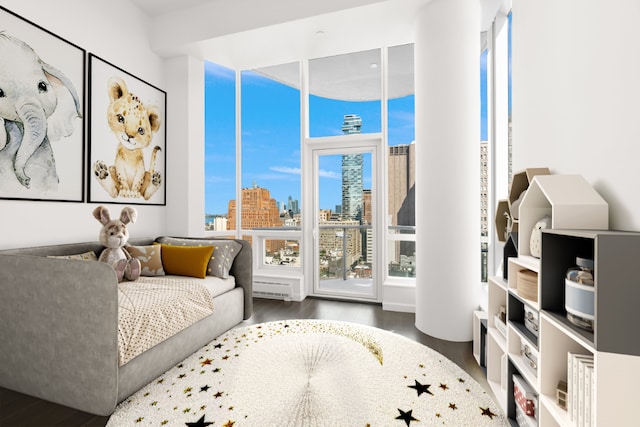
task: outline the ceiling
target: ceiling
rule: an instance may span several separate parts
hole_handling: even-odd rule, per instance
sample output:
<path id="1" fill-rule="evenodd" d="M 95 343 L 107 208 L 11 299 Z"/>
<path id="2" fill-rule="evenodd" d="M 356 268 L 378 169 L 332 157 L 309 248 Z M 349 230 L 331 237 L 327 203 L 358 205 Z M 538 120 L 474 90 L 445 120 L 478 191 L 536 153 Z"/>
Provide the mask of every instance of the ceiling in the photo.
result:
<path id="1" fill-rule="evenodd" d="M 369 85 L 375 93 L 357 96 L 379 96 L 380 86 L 375 79 L 376 72 L 370 68 L 373 60 L 365 55 L 353 56 L 345 54 L 414 43 L 415 22 L 418 11 L 433 0 L 130 0 L 150 17 L 151 27 L 150 43 L 153 50 L 162 56 L 192 55 L 236 70 L 261 69 L 268 70 L 271 77 L 292 85 L 290 67 L 283 67 L 281 72 L 277 66 L 302 60 L 336 56 L 334 65 L 329 61 L 322 64 L 324 72 L 335 74 L 335 64 L 344 64 L 346 58 L 350 60 L 350 69 L 361 76 L 365 67 L 373 78 Z M 341 76 L 339 81 L 325 80 L 324 88 L 310 87 L 312 93 L 334 96 L 336 87 L 349 87 L 349 81 L 355 81 L 355 76 Z M 487 27 L 496 10 L 511 0 L 481 0 L 482 7 L 481 25 Z M 406 55 L 404 68 L 413 67 L 413 55 Z M 404 71 L 397 78 L 405 80 L 409 77 Z M 414 91 L 405 84 L 401 91 Z M 394 84 L 390 86 L 401 88 L 403 84 Z"/>
<path id="2" fill-rule="evenodd" d="M 187 9 L 210 1 L 211 0 L 131 0 L 150 17 L 154 17 L 173 12 L 183 9 Z"/>
<path id="3" fill-rule="evenodd" d="M 432 0 L 131 0 L 152 19 L 151 47 L 160 55 L 171 56 L 187 54 L 203 58 L 234 69 L 248 69 L 371 49 L 413 42 L 416 12 Z"/>

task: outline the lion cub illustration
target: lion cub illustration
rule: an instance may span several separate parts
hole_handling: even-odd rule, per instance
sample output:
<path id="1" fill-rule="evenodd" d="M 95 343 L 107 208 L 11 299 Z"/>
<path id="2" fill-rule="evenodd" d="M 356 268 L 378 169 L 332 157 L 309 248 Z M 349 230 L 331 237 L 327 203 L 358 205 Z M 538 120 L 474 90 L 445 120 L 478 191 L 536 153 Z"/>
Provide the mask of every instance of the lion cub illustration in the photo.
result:
<path id="1" fill-rule="evenodd" d="M 160 119 L 158 109 L 153 106 L 145 106 L 137 96 L 129 92 L 124 80 L 118 77 L 110 77 L 108 84 L 108 94 L 110 101 L 107 112 L 107 119 L 110 128 L 118 140 L 118 145 L 114 165 L 110 166 L 100 160 L 96 161 L 94 165 L 94 172 L 98 181 L 111 197 L 142 198 L 149 200 L 161 185 L 162 176 L 155 168 L 157 152 L 161 150 L 160 146 L 155 146 L 152 152 L 149 170 L 145 170 L 143 149 L 150 146 L 154 134 L 160 127 Z"/>

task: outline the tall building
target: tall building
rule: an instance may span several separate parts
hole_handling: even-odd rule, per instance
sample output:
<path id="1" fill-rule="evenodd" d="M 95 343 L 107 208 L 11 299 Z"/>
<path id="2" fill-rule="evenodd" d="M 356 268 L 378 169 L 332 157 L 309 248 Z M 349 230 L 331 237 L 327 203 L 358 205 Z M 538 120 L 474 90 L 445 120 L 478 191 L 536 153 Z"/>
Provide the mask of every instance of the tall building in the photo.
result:
<path id="1" fill-rule="evenodd" d="M 364 160 L 362 154 L 344 154 L 342 158 L 342 218 L 350 220 L 362 220 L 363 206 L 363 172 Z M 346 134 L 359 134 L 361 130 L 362 121 L 359 115 L 345 115 L 341 130 Z"/>
<path id="2" fill-rule="evenodd" d="M 270 197 L 270 193 L 268 189 L 259 187 L 254 184 L 252 188 L 242 188 L 242 229 L 249 229 L 269 227 L 280 227 L 282 224 L 275 199 Z M 232 199 L 229 203 L 228 223 L 229 229 L 236 230 L 236 201 Z"/>
<path id="3" fill-rule="evenodd" d="M 388 206 L 389 224 L 395 226 L 415 226 L 415 142 L 403 145 L 390 146 L 388 153 Z M 413 259 L 415 255 L 415 242 L 409 241 L 389 241 L 388 252 L 390 264 L 390 275 L 405 275 L 407 270 L 407 260 Z M 401 230 L 397 233 L 409 232 Z"/>
<path id="4" fill-rule="evenodd" d="M 252 188 L 243 188 L 241 193 L 242 201 L 241 219 L 242 223 L 242 229 L 266 228 L 273 227 L 280 227 L 283 225 L 275 199 L 271 198 L 269 190 L 264 188 L 260 188 L 254 183 Z M 237 208 L 235 200 L 229 200 L 228 220 L 227 224 L 229 230 L 236 230 L 236 216 Z M 269 240 L 265 242 L 267 252 L 274 252 L 284 247 L 284 241 Z"/>
<path id="5" fill-rule="evenodd" d="M 488 145 L 488 141 L 481 141 L 480 146 L 480 198 L 481 204 L 480 208 L 481 224 L 481 282 L 487 282 L 488 278 L 488 215 L 489 211 L 488 178 L 488 162 L 489 158 Z"/>
<path id="6" fill-rule="evenodd" d="M 342 128 L 343 133 L 348 134 L 357 134 L 361 133 L 362 120 L 360 116 L 352 114 L 344 115 L 343 121 Z"/>
<path id="7" fill-rule="evenodd" d="M 372 224 L 372 189 L 363 189 L 363 207 L 362 224 Z"/>
<path id="8" fill-rule="evenodd" d="M 291 195 L 288 197 L 287 208 L 288 210 L 292 211 L 293 214 L 298 214 L 300 213 L 299 206 L 299 201 L 295 199 L 293 199 Z"/>
<path id="9" fill-rule="evenodd" d="M 415 226 L 415 142 L 407 145 L 390 146 L 388 160 L 388 204 L 389 214 L 391 218 L 391 225 L 396 225 Z"/>
<path id="10" fill-rule="evenodd" d="M 365 189 L 363 192 L 363 214 L 361 223 L 367 225 L 372 225 L 372 193 L 371 189 Z M 373 262 L 373 231 L 370 227 L 364 230 L 363 237 L 363 253 L 365 262 Z"/>
<path id="11" fill-rule="evenodd" d="M 489 209 L 488 196 L 488 145 L 487 141 L 481 141 L 480 146 L 480 151 L 481 155 L 480 160 L 480 193 L 481 207 L 481 236 L 488 236 L 488 213 Z"/>

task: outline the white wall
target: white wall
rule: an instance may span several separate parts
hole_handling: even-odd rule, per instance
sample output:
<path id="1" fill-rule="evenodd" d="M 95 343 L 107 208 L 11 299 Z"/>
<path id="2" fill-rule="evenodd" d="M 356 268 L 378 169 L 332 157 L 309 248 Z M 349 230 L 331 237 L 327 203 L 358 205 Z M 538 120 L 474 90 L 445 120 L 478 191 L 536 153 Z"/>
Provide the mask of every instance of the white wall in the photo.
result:
<path id="1" fill-rule="evenodd" d="M 112 63 L 155 86 L 166 90 L 162 59 L 151 51 L 147 34 L 149 25 L 148 18 L 127 0 L 94 1 L 78 0 L 35 1 L 15 0 L 2 0 L 2 6 L 92 53 Z M 0 248 L 8 248 L 44 244 L 97 240 L 100 225 L 90 214 L 98 204 L 21 201 L 0 200 Z M 130 233 L 133 237 L 154 236 L 165 233 L 165 206 L 135 206 L 138 211 L 138 222 L 130 226 Z M 108 205 L 113 216 L 117 216 L 124 205 Z M 169 137 L 166 144 L 171 151 L 173 142 Z M 171 197 L 167 194 L 168 204 Z"/>
<path id="2" fill-rule="evenodd" d="M 554 173 L 583 175 L 609 203 L 610 229 L 640 231 L 640 207 L 638 167 L 640 156 L 640 46 L 640 3 L 636 0 L 597 1 L 593 0 L 513 0 L 513 159 L 514 171 L 527 167 L 548 166 Z"/>
<path id="3" fill-rule="evenodd" d="M 166 212 L 166 233 L 175 236 L 204 236 L 205 167 L 204 154 L 204 63 L 202 59 L 186 56 L 181 56 L 165 60 L 165 69 L 167 81 L 167 91 L 171 94 L 168 104 L 168 115 L 176 125 L 168 127 L 168 140 L 172 144 L 168 147 L 167 176 L 167 192 L 169 200 Z"/>

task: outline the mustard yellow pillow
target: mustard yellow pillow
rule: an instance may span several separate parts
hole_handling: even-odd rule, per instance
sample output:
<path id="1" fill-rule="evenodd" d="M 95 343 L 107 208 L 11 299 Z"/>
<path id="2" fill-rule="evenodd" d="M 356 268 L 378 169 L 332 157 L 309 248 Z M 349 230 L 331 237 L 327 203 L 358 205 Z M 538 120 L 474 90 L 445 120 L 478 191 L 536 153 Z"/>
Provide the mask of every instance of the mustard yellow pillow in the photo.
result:
<path id="1" fill-rule="evenodd" d="M 175 246 L 162 244 L 161 255 L 163 268 L 166 274 L 187 276 L 201 278 L 205 278 L 208 264 L 214 250 L 214 246 Z"/>

